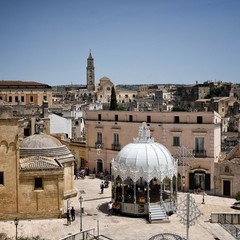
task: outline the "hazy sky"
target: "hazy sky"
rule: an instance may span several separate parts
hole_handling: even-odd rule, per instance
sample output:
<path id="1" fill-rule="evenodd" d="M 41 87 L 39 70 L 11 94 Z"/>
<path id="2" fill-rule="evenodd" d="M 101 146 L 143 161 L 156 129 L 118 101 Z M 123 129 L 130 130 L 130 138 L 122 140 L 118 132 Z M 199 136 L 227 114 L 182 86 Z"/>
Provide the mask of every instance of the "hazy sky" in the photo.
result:
<path id="1" fill-rule="evenodd" d="M 94 59 L 96 83 L 104 76 L 109 77 L 114 84 L 152 84 L 186 83 L 194 84 L 197 80 L 200 84 L 207 80 L 240 83 L 240 0 L 0 0 L 0 80 L 13 80 L 34 81 L 48 84 L 52 86 L 67 84 L 86 84 L 86 67 L 90 49 Z"/>

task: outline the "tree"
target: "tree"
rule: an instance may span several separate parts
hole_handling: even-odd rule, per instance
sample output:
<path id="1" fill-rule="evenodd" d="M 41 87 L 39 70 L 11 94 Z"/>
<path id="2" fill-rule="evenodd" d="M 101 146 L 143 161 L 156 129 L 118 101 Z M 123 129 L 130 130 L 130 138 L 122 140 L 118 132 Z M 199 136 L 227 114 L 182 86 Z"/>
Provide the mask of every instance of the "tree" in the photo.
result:
<path id="1" fill-rule="evenodd" d="M 110 106 L 109 110 L 116 110 L 118 105 L 117 104 L 116 94 L 114 86 L 112 86 L 111 93 L 111 99 Z"/>
<path id="2" fill-rule="evenodd" d="M 174 112 L 178 112 L 176 111 L 180 112 L 178 111 L 183 112 L 187 112 L 187 108 L 185 106 L 181 105 L 177 105 L 175 106 L 174 106 L 172 110 Z"/>

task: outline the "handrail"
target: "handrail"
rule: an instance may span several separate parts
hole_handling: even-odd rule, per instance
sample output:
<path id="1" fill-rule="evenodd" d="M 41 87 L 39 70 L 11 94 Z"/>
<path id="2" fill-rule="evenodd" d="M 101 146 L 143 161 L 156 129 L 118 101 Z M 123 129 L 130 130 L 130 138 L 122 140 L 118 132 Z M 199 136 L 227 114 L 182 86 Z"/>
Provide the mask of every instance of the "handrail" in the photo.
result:
<path id="1" fill-rule="evenodd" d="M 83 237 L 80 239 L 88 239 L 84 237 L 90 235 L 95 237 L 96 239 L 95 232 L 95 228 L 91 228 L 91 229 L 84 230 L 84 231 L 69 235 L 58 240 L 74 240 L 75 238 L 75 237 L 79 236 Z M 92 232 L 93 232 L 93 234 L 89 233 Z"/>
<path id="2" fill-rule="evenodd" d="M 235 231 L 235 236 L 231 231 L 229 232 L 228 230 L 229 233 L 238 239 L 238 238 L 240 235 L 240 229 L 238 228 L 226 219 L 226 215 L 222 214 L 219 214 L 219 221 L 221 225 L 226 224 L 232 225 L 231 226 Z"/>

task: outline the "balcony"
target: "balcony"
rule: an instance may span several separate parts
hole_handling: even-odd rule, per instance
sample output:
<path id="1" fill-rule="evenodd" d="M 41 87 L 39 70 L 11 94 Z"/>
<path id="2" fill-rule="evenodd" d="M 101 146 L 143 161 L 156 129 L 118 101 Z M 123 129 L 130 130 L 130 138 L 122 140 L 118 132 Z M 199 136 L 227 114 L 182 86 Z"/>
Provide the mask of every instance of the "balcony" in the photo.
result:
<path id="1" fill-rule="evenodd" d="M 112 144 L 112 150 L 119 151 L 121 150 L 121 145 L 119 144 Z"/>
<path id="2" fill-rule="evenodd" d="M 198 150 L 193 150 L 193 153 L 194 157 L 198 158 L 199 157 L 206 157 L 207 155 L 206 154 L 206 150 L 202 149 Z"/>
<path id="3" fill-rule="evenodd" d="M 95 148 L 98 149 L 103 149 L 104 144 L 101 142 L 95 142 Z"/>

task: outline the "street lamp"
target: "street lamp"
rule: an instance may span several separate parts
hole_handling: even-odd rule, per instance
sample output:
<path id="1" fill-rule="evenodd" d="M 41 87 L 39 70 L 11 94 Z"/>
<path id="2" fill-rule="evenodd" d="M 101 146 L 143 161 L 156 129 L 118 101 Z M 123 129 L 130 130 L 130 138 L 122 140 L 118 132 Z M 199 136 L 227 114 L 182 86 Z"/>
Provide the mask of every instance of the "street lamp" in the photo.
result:
<path id="1" fill-rule="evenodd" d="M 16 227 L 16 240 L 18 239 L 17 234 L 17 228 L 19 223 L 19 219 L 17 217 L 14 219 L 14 223 Z"/>
<path id="2" fill-rule="evenodd" d="M 202 174 L 203 182 L 203 191 L 202 204 L 205 204 L 204 195 L 205 195 L 204 191 L 205 193 L 205 173 Z"/>
<path id="3" fill-rule="evenodd" d="M 79 199 L 80 205 L 80 232 L 82 232 L 82 205 L 83 199 L 81 195 L 80 195 Z"/>

